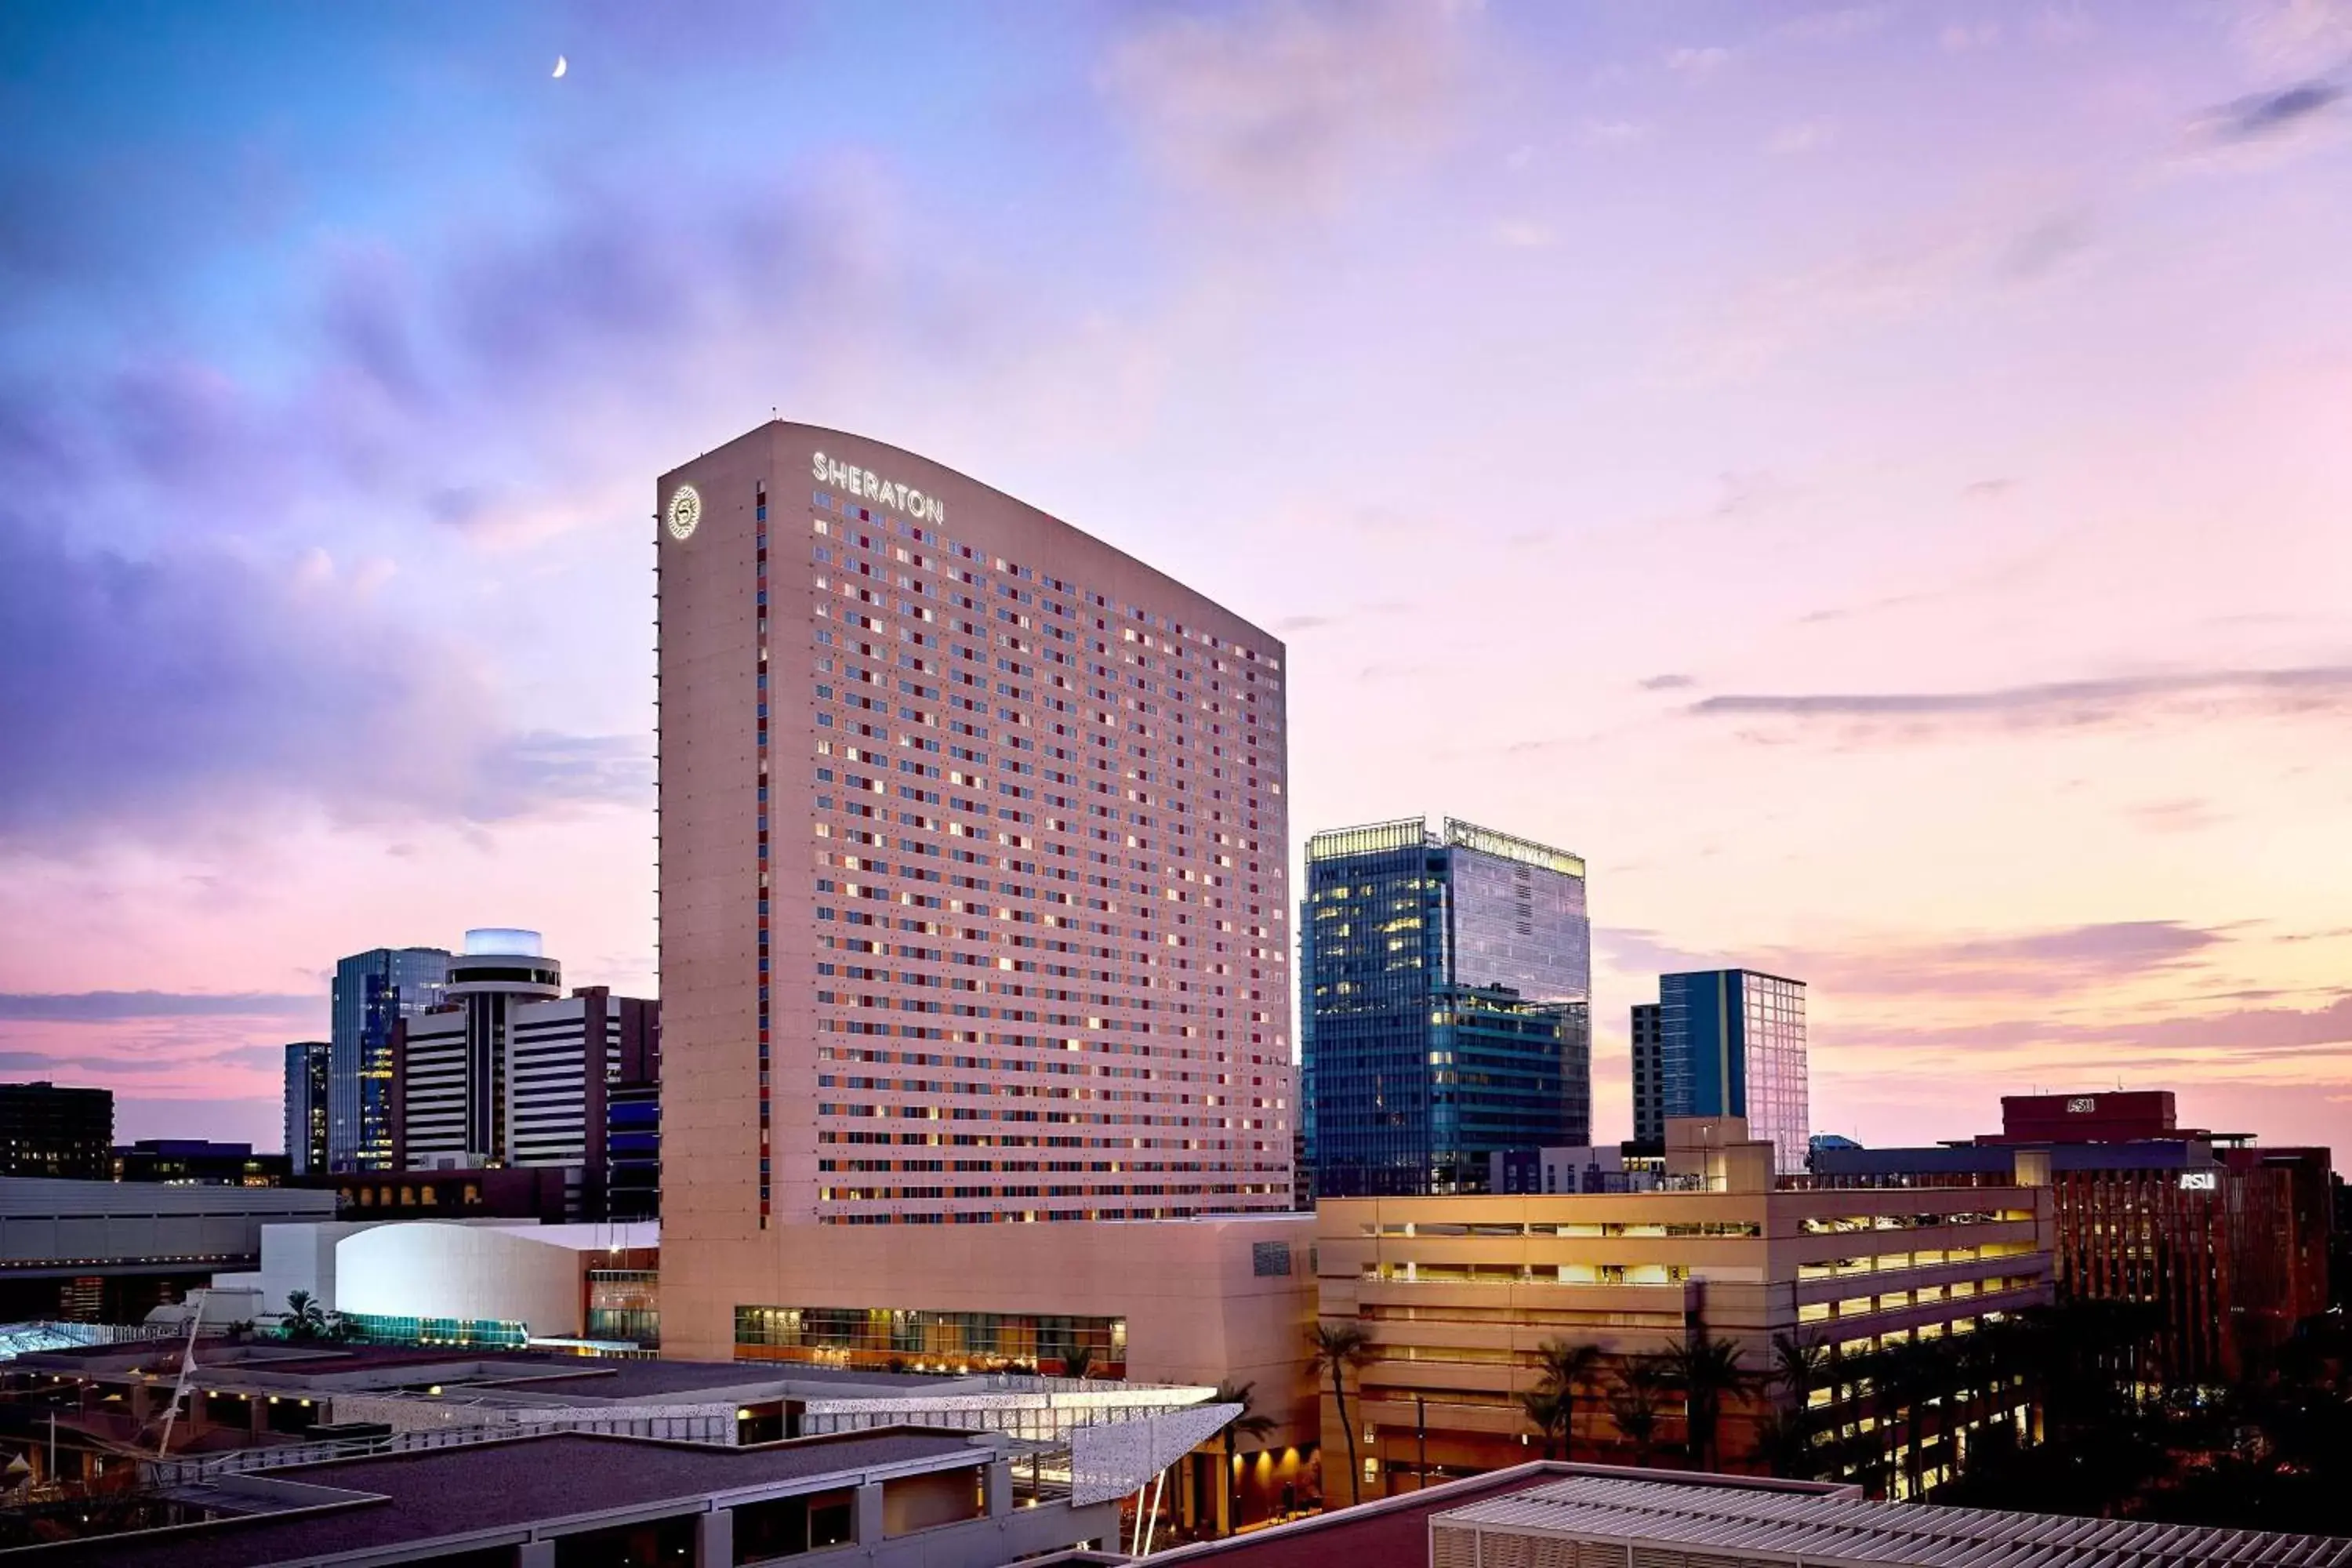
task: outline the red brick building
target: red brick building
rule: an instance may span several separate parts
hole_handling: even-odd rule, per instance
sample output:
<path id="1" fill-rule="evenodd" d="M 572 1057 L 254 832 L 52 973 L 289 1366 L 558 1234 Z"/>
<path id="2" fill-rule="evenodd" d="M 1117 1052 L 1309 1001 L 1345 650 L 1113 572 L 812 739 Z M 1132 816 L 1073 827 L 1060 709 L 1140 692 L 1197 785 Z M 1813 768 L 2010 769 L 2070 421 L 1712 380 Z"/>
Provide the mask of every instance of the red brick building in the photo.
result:
<path id="1" fill-rule="evenodd" d="M 1832 1185 L 2006 1184 L 2021 1163 L 2045 1163 L 2055 1198 L 2057 1283 L 2061 1297 L 2141 1303 L 2156 1310 L 2159 1326 L 2154 1349 L 2162 1374 L 2174 1382 L 2223 1383 L 2247 1376 L 2304 1321 L 2327 1307 L 2331 1160 L 2328 1149 L 2253 1147 L 2250 1135 L 2179 1127 L 2170 1090 L 2003 1097 L 2003 1130 L 1969 1143 L 1922 1149 L 1823 1150 L 1815 1158 L 1814 1180 Z"/>

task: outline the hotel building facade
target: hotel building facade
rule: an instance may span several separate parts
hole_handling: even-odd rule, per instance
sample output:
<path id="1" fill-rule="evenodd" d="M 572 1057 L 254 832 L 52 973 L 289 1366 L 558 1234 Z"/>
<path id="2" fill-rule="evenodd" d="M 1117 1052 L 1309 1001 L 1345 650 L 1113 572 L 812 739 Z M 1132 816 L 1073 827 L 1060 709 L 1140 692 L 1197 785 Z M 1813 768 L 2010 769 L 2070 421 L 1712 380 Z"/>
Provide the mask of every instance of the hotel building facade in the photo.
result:
<path id="1" fill-rule="evenodd" d="M 776 421 L 679 467 L 657 481 L 665 1342 L 692 1355 L 730 1352 L 738 1307 L 794 1305 L 782 1272 L 794 1226 L 1151 1219 L 1289 1207 L 1291 1149 L 1285 650 L 1276 638 L 1155 570 L 1047 515 L 915 454 L 835 431 Z"/>

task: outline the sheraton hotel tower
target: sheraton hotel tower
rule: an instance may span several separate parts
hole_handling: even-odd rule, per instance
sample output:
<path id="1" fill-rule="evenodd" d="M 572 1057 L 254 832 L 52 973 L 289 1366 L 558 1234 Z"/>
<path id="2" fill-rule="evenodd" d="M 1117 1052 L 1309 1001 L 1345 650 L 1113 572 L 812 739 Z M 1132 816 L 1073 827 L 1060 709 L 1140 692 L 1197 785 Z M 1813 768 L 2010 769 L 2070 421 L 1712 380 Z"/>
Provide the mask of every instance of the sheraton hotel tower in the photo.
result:
<path id="1" fill-rule="evenodd" d="M 1284 649 L 1277 640 L 1190 589 L 1071 526 L 915 454 L 837 432 L 776 421 L 686 464 L 658 480 L 660 921 L 665 1037 L 665 1285 L 696 1290 L 696 1275 L 778 1249 L 782 1226 L 1150 1218 L 1288 1206 L 1291 1133 Z"/>

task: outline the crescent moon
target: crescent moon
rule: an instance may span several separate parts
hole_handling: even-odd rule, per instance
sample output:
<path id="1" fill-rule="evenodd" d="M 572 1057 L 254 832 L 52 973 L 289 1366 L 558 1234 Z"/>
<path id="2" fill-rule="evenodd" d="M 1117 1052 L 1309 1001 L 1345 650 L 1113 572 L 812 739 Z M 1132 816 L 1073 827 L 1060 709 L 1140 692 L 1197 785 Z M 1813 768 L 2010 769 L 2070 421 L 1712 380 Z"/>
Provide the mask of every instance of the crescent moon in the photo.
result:
<path id="1" fill-rule="evenodd" d="M 560 79 L 565 76 L 568 68 L 568 61 L 564 56 L 559 55 L 551 74 L 553 78 Z"/>

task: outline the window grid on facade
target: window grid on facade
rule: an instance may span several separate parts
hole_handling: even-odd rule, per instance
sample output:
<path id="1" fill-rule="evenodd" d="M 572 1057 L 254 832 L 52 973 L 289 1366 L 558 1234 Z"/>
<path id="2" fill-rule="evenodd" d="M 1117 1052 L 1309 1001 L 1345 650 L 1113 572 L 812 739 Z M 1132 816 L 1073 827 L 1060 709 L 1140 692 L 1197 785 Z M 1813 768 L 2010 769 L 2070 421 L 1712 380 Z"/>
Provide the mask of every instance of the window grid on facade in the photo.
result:
<path id="1" fill-rule="evenodd" d="M 1490 1152 L 1503 1148 L 1581 1142 L 1590 1138 L 1589 945 L 1582 861 L 1563 852 L 1449 818 L 1438 833 L 1417 818 L 1315 835 L 1308 847 L 1301 981 L 1307 1152 L 1320 1195 L 1411 1194 L 1480 1189 Z"/>
<path id="2" fill-rule="evenodd" d="M 927 507 L 835 483 L 810 491 L 806 513 L 752 486 L 753 441 L 789 452 L 795 426 L 773 426 L 729 449 L 725 484 L 698 464 L 663 482 L 665 502 L 688 481 L 704 500 L 698 522 L 662 539 L 665 615 L 693 626 L 691 701 L 664 632 L 665 704 L 724 730 L 728 710 L 747 720 L 727 769 L 755 768 L 756 816 L 713 790 L 670 732 L 663 736 L 665 815 L 688 797 L 754 834 L 757 886 L 718 896 L 699 837 L 690 873 L 665 822 L 665 953 L 680 948 L 670 889 L 694 879 L 696 920 L 752 892 L 728 983 L 755 989 L 731 1042 L 756 1047 L 758 1083 L 743 1082 L 741 1131 L 756 1123 L 759 1215 L 868 1225 L 1145 1217 L 1289 1205 L 1291 1159 L 1282 660 L 1280 645 L 1186 589 L 1040 513 L 953 486 Z M 730 1039 L 705 1013 L 683 1026 L 690 1078 Z M 720 700 L 702 664 L 704 647 L 753 675 Z M 696 1112 L 727 1121 L 719 1099 Z"/>
<path id="3" fill-rule="evenodd" d="M 1280 886 L 1278 658 L 818 491 L 813 497 L 812 578 L 820 733 L 815 748 L 817 918 L 864 931 L 825 937 L 816 991 L 819 1065 L 820 1218 L 853 1223 L 928 1216 L 873 1213 L 879 1204 L 962 1205 L 956 1218 L 1141 1218 L 1286 1201 L 1288 1146 Z"/>

